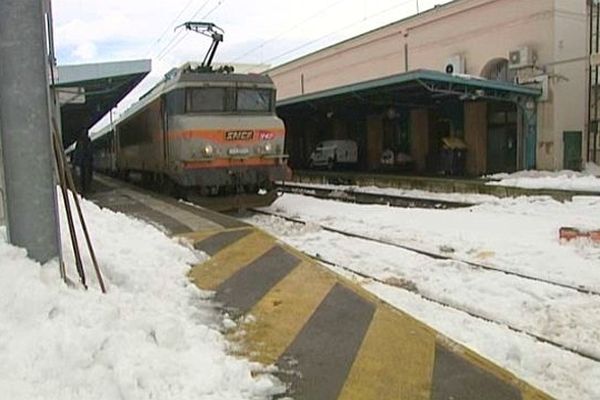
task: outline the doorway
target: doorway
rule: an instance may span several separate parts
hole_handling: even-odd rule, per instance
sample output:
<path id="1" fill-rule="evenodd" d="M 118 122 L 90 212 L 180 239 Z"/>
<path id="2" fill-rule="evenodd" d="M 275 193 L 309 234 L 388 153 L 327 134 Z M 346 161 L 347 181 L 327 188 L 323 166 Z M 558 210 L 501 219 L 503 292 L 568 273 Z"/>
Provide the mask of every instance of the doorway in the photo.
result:
<path id="1" fill-rule="evenodd" d="M 582 162 L 582 131 L 567 131 L 563 133 L 564 154 L 563 161 L 563 165 L 565 169 L 574 170 L 581 170 Z"/>
<path id="2" fill-rule="evenodd" d="M 518 114 L 515 104 L 494 102 L 490 103 L 488 120 L 487 155 L 487 173 L 510 172 L 515 172 L 517 168 L 518 130 L 517 118 Z"/>

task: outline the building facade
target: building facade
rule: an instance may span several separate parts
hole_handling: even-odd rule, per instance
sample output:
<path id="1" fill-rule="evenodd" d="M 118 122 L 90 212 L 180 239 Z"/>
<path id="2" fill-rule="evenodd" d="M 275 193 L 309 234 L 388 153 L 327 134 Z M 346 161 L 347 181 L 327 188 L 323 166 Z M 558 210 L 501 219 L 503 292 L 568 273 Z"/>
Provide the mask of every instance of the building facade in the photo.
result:
<path id="1" fill-rule="evenodd" d="M 588 149 L 588 131 L 589 39 L 590 31 L 588 13 L 589 7 L 586 0 L 456 0 L 420 14 L 388 25 L 300 58 L 267 71 L 278 87 L 278 98 L 280 102 L 349 85 L 424 69 L 448 73 L 468 79 L 482 78 L 538 87 L 542 92 L 529 107 L 535 107 L 535 159 L 534 168 L 551 170 L 580 167 L 582 162 L 595 156 L 597 149 Z M 511 147 L 522 148 L 525 128 L 523 109 L 472 96 L 435 106 L 436 102 L 423 107 L 418 104 L 407 107 L 404 113 L 412 130 L 412 156 L 428 152 L 415 146 L 417 132 L 427 131 L 435 138 L 441 115 L 458 121 L 448 131 L 450 136 L 464 137 L 466 128 L 476 125 L 478 139 L 467 140 L 470 153 L 468 171 L 473 174 L 528 168 L 519 155 L 512 162 Z M 454 116 L 447 116 L 449 107 L 457 110 Z M 494 154 L 498 147 L 504 148 L 503 153 Z M 385 109 L 380 112 L 385 121 Z M 422 160 L 422 170 L 426 163 Z"/>

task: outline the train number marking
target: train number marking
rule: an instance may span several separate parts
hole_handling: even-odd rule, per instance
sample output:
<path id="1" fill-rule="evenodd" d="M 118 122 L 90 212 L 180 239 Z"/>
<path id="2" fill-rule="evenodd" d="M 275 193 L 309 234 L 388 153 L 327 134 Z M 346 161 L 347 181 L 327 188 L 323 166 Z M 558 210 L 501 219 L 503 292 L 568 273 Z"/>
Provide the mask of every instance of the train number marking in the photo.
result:
<path id="1" fill-rule="evenodd" d="M 254 132 L 250 130 L 240 130 L 236 131 L 229 131 L 225 132 L 225 141 L 229 141 L 252 140 L 254 136 Z"/>
<path id="2" fill-rule="evenodd" d="M 267 131 L 259 131 L 258 133 L 260 141 L 261 140 L 271 140 L 275 138 L 275 134 L 271 132 Z"/>

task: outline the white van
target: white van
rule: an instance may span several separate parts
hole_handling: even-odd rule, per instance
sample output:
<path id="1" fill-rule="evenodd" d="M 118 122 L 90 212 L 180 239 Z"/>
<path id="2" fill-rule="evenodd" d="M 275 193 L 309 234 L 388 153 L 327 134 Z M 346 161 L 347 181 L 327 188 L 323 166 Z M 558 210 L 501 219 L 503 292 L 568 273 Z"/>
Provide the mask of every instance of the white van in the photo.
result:
<path id="1" fill-rule="evenodd" d="M 317 144 L 316 149 L 311 153 L 309 162 L 311 167 L 327 167 L 328 169 L 332 169 L 338 165 L 355 165 L 358 161 L 358 147 L 356 142 L 352 140 L 327 140 Z"/>

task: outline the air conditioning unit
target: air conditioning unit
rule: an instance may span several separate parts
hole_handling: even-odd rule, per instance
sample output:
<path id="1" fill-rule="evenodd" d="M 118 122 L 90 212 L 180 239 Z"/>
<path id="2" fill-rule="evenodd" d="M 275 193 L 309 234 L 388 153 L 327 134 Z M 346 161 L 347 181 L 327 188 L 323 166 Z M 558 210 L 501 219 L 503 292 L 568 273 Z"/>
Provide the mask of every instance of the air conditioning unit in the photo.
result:
<path id="1" fill-rule="evenodd" d="M 444 70 L 447 74 L 466 74 L 466 61 L 464 56 L 460 55 L 454 55 L 447 60 Z"/>
<path id="2" fill-rule="evenodd" d="M 535 57 L 533 51 L 530 47 L 525 46 L 514 50 L 509 52 L 509 69 L 519 69 L 527 67 L 533 66 L 535 62 Z"/>

